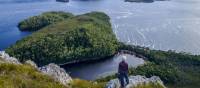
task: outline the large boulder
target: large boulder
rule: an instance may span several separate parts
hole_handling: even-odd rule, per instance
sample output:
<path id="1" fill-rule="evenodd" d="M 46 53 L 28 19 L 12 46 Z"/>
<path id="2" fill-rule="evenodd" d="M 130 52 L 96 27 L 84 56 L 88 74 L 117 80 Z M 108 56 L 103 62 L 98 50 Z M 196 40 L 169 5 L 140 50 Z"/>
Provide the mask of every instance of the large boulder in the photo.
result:
<path id="1" fill-rule="evenodd" d="M 139 75 L 135 76 L 130 76 L 129 79 L 129 84 L 125 87 L 128 88 L 137 88 L 139 86 L 144 86 L 144 87 L 141 88 L 145 88 L 145 86 L 146 85 L 155 86 L 159 86 L 159 88 L 166 88 L 163 83 L 161 79 L 157 76 L 152 76 L 151 78 L 147 78 L 144 76 Z M 106 88 L 120 88 L 120 84 L 118 79 L 112 79 L 114 80 L 109 81 L 106 86 Z M 154 85 L 151 85 L 152 84 Z"/>
<path id="2" fill-rule="evenodd" d="M 72 78 L 66 73 L 64 69 L 59 67 L 58 65 L 51 63 L 51 64 L 41 67 L 39 67 L 39 70 L 43 73 L 48 75 L 54 78 L 54 80 L 55 80 L 63 84 L 64 85 L 68 86 L 69 84 L 72 80 Z"/>
<path id="3" fill-rule="evenodd" d="M 41 67 L 38 67 L 36 63 L 30 60 L 26 60 L 24 64 L 29 65 L 37 69 L 44 74 L 48 75 L 54 79 L 56 81 L 57 81 L 66 86 L 68 86 L 68 85 L 72 80 L 72 78 L 66 73 L 64 69 L 59 67 L 58 65 L 54 64 L 51 63 L 51 64 Z M 14 64 L 18 64 L 22 66 L 24 65 L 20 63 L 16 58 L 12 57 L 11 57 L 6 53 L 4 52 L 6 51 L 0 51 L 0 63 L 7 63 Z"/>
<path id="4" fill-rule="evenodd" d="M 6 51 L 0 51 L 0 62 L 3 63 L 7 63 L 18 64 L 22 64 L 15 58 L 10 56 L 6 53 L 4 52 Z"/>
<path id="5" fill-rule="evenodd" d="M 24 64 L 30 65 L 31 66 L 35 68 L 38 68 L 37 64 L 31 60 L 27 60 L 27 62 L 26 60 Z"/>

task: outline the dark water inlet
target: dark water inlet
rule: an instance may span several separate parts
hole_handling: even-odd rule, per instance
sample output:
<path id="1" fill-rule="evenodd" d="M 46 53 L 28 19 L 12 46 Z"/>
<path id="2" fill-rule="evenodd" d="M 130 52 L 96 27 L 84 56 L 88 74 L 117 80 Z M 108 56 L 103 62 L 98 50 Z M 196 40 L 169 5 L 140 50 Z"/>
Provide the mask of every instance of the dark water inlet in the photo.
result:
<path id="1" fill-rule="evenodd" d="M 116 56 L 109 58 L 106 59 L 90 62 L 81 63 L 68 65 L 61 66 L 66 69 L 66 71 L 70 73 L 70 77 L 71 76 L 75 78 L 80 78 L 88 80 L 95 80 L 97 78 L 108 75 L 112 74 L 117 72 L 118 66 L 118 64 L 121 60 L 122 62 L 122 55 L 119 55 L 120 56 Z M 135 57 L 134 55 L 124 54 L 123 55 L 125 55 L 127 58 L 126 62 L 129 64 L 129 67 L 138 67 L 136 66 L 140 65 L 144 64 L 144 60 L 141 58 Z"/>

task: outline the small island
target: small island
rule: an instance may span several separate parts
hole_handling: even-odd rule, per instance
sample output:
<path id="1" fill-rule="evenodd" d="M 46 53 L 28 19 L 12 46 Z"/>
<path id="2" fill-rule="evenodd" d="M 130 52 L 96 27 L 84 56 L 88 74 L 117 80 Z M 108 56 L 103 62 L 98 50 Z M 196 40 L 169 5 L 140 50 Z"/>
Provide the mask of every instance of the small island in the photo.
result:
<path id="1" fill-rule="evenodd" d="M 46 13 L 42 13 L 41 15 L 31 17 L 22 21 L 18 24 L 18 27 L 20 31 L 36 31 L 48 25 L 58 22 L 63 21 L 74 16 L 73 15 L 72 13 L 60 12 L 44 12 Z"/>

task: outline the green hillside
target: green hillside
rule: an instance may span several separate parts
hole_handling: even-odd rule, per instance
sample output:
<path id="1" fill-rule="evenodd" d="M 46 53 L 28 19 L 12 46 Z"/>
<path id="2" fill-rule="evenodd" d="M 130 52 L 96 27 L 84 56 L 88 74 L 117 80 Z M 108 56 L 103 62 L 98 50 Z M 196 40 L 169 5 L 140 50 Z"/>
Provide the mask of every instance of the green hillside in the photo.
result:
<path id="1" fill-rule="evenodd" d="M 34 68 L 28 65 L 20 65 L 4 63 L 1 63 L 0 66 L 0 88 L 66 88 L 66 86 L 64 86 L 59 83 L 55 81 L 50 77 L 39 72 Z"/>
<path id="2" fill-rule="evenodd" d="M 85 14 L 76 16 L 64 21 L 58 22 L 54 24 L 48 26 L 35 32 L 31 35 L 21 40 L 17 41 L 17 43 L 10 47 L 5 50 L 8 54 L 17 58 L 22 62 L 27 61 L 25 60 L 30 59 L 37 63 L 40 66 L 45 65 L 49 63 L 64 64 L 62 63 L 72 62 L 76 62 L 81 61 L 98 59 L 113 55 L 116 51 L 118 47 L 118 43 L 116 38 L 112 30 L 111 25 L 109 21 L 110 19 L 106 14 L 99 12 L 93 12 Z"/>

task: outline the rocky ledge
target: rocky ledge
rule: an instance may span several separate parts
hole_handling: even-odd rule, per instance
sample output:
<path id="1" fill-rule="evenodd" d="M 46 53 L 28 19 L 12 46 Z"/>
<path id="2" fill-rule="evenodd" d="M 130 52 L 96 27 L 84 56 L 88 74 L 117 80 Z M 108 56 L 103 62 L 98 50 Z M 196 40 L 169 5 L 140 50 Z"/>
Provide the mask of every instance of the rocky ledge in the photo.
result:
<path id="1" fill-rule="evenodd" d="M 21 64 L 16 58 L 12 57 L 11 57 L 6 53 L 4 52 L 6 51 L 0 51 L 0 63 L 8 63 L 17 64 Z"/>
<path id="2" fill-rule="evenodd" d="M 155 85 L 159 85 L 160 87 L 158 88 L 166 88 L 163 83 L 161 79 L 157 76 L 152 76 L 151 78 L 147 78 L 144 76 L 138 75 L 136 76 L 131 76 L 129 77 L 129 81 L 130 83 L 125 87 L 128 88 L 134 88 L 140 85 L 146 85 L 150 83 Z M 119 79 L 114 79 L 112 80 L 107 83 L 106 88 L 120 88 L 120 84 L 118 80 Z"/>
<path id="3" fill-rule="evenodd" d="M 41 67 L 39 67 L 39 70 L 43 73 L 48 75 L 52 77 L 57 81 L 58 81 L 64 85 L 69 85 L 69 84 L 72 80 L 72 78 L 66 73 L 64 69 L 59 67 L 58 65 L 51 63 L 51 64 Z"/>
<path id="4" fill-rule="evenodd" d="M 34 67 L 39 71 L 44 74 L 48 75 L 54 79 L 55 80 L 66 86 L 69 86 L 69 82 L 70 83 L 72 82 L 72 78 L 67 74 L 63 68 L 61 68 L 57 65 L 52 63 L 48 65 L 41 67 L 37 67 L 37 66 L 33 61 L 29 60 L 24 63 L 24 64 L 28 64 Z M 157 76 L 152 76 L 151 78 L 147 78 L 144 76 L 138 75 L 136 76 L 131 76 L 129 77 L 129 81 L 130 83 L 125 87 L 128 88 L 139 88 L 137 87 L 142 85 L 143 86 L 150 84 L 153 84 L 153 86 L 157 85 L 160 86 L 155 88 L 166 88 L 163 83 L 161 79 Z M 23 64 L 19 62 L 16 58 L 12 57 L 11 57 L 6 53 L 4 51 L 0 51 L 0 63 L 6 63 L 17 64 L 21 65 Z M 110 81 L 106 84 L 106 88 L 120 88 L 120 84 L 118 80 L 119 79 L 114 79 Z M 151 87 L 154 88 L 156 87 Z M 140 87 L 142 88 L 144 87 Z"/>
<path id="5" fill-rule="evenodd" d="M 48 65 L 41 67 L 37 67 L 37 66 L 33 61 L 29 60 L 27 60 L 24 64 L 27 64 L 32 66 L 38 70 L 39 71 L 45 74 L 50 76 L 51 77 L 55 80 L 66 86 L 68 86 L 68 85 L 72 80 L 72 78 L 67 74 L 63 68 L 61 68 L 57 65 L 52 63 Z M 4 63 L 17 64 L 22 65 L 22 63 L 19 62 L 16 58 L 12 57 L 11 57 L 6 53 L 4 52 L 6 51 L 0 51 L 0 63 Z"/>

